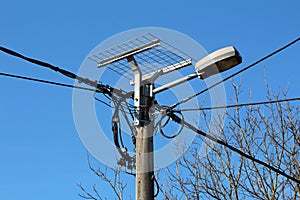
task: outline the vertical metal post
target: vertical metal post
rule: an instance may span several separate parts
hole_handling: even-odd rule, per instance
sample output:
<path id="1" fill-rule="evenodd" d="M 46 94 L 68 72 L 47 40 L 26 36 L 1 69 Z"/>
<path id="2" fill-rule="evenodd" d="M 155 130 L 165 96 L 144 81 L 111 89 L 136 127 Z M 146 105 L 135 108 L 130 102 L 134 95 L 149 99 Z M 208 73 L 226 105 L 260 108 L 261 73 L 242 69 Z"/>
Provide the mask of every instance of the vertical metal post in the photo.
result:
<path id="1" fill-rule="evenodd" d="M 136 130 L 137 134 L 136 139 L 136 200 L 154 200 L 154 167 L 153 144 L 153 135 L 154 125 L 150 118 L 150 109 L 152 105 L 154 97 L 153 94 L 153 84 L 151 83 L 143 84 L 141 79 L 142 75 L 133 56 L 127 57 L 127 59 L 135 75 L 134 104 L 136 108 L 136 113 L 134 121 L 134 125 L 136 126 Z"/>

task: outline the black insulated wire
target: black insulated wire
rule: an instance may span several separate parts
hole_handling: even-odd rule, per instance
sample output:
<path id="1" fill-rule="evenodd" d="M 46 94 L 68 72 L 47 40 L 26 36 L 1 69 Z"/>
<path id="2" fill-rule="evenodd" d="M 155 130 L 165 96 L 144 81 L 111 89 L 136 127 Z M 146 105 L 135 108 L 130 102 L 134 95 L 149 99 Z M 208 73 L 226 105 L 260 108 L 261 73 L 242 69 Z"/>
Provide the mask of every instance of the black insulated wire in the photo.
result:
<path id="1" fill-rule="evenodd" d="M 154 197 L 157 197 L 159 193 L 160 189 L 159 183 L 158 182 L 155 176 L 156 175 L 152 175 L 152 178 L 151 176 L 152 180 L 154 180 L 156 187 L 156 191 L 154 195 Z"/>
<path id="2" fill-rule="evenodd" d="M 171 135 L 167 135 L 163 130 L 167 125 L 170 121 L 171 117 L 168 115 L 163 115 L 159 121 L 158 124 L 159 122 L 159 129 L 162 136 L 169 139 L 172 139 L 178 136 L 182 131 L 184 127 L 184 125 L 180 122 L 184 121 L 184 117 L 182 113 L 180 112 L 176 112 L 178 113 L 182 116 L 178 117 L 175 115 L 174 115 L 172 120 L 181 125 L 180 126 L 180 127 L 176 134 Z M 162 120 L 166 117 L 168 117 L 168 118 L 164 124 L 162 124 Z"/>
<path id="3" fill-rule="evenodd" d="M 190 111 L 205 110 L 222 109 L 229 108 L 244 107 L 249 106 L 262 105 L 278 103 L 284 102 L 299 101 L 300 101 L 300 97 L 295 98 L 281 99 L 268 101 L 258 102 L 247 103 L 231 105 L 221 106 L 212 107 L 194 108 L 190 108 L 178 110 L 176 110 L 174 111 L 183 112 Z"/>
<path id="4" fill-rule="evenodd" d="M 300 184 L 300 180 L 287 174 L 279 169 L 276 168 L 270 165 L 265 162 L 258 159 L 250 155 L 227 143 L 226 142 L 219 139 L 198 129 L 192 125 L 187 122 L 182 120 L 180 121 L 178 121 L 179 117 L 174 114 L 174 112 L 169 112 L 168 114 L 171 118 L 173 120 L 178 123 L 179 122 L 183 124 L 184 124 L 184 126 L 198 134 L 206 138 L 223 146 L 227 148 L 252 161 L 265 167 L 266 167 L 272 171 L 281 175 L 288 179 L 293 181 L 297 183 L 298 184 Z"/>
<path id="5" fill-rule="evenodd" d="M 99 89 L 99 92 L 107 94 L 111 96 L 113 90 L 116 94 L 121 95 L 122 95 L 122 92 L 120 90 L 116 89 L 113 88 L 107 85 L 99 84 L 95 81 L 90 80 L 90 79 L 78 76 L 75 74 L 69 71 L 65 70 L 53 65 L 42 61 L 27 57 L 19 53 L 4 47 L 0 46 L 0 51 L 1 51 L 15 57 L 17 57 L 24 60 L 37 65 L 40 66 L 47 68 L 60 73 L 63 75 L 73 79 L 75 79 L 88 85 L 97 89 L 97 92 Z"/>
<path id="6" fill-rule="evenodd" d="M 14 78 L 26 80 L 31 81 L 43 83 L 53 85 L 65 87 L 79 89 L 89 91 L 96 92 L 100 92 L 93 88 L 89 88 L 85 87 L 76 86 L 69 84 L 62 83 L 51 81 L 40 79 L 28 77 L 23 76 L 19 75 L 11 74 L 0 72 L 0 75 L 3 76 Z"/>

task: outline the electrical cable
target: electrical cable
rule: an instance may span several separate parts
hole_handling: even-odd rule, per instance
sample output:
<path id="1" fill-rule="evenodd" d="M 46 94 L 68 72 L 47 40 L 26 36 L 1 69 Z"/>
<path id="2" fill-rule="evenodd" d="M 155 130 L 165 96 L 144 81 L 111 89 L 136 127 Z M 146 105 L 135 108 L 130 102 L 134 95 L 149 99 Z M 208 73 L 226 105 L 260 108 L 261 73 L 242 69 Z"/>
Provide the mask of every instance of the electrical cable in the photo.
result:
<path id="1" fill-rule="evenodd" d="M 47 84 L 60 86 L 65 87 L 78 89 L 96 92 L 98 91 L 99 93 L 99 91 L 92 88 L 88 88 L 84 87 L 76 86 L 69 84 L 67 84 L 56 82 L 45 80 L 34 78 L 28 77 L 17 75 L 11 74 L 0 72 L 0 75 L 3 76 L 14 78 L 26 80 L 31 81 L 43 83 Z"/>
<path id="2" fill-rule="evenodd" d="M 119 106 L 121 107 L 121 111 L 123 116 L 125 119 L 125 120 L 129 127 L 131 131 L 131 136 L 132 142 L 134 146 L 135 149 L 136 141 L 136 137 L 134 133 L 135 133 L 135 130 L 132 126 L 129 120 L 123 107 L 124 106 Z M 131 113 L 130 109 L 129 112 Z"/>
<path id="3" fill-rule="evenodd" d="M 165 137 L 165 138 L 172 139 L 176 137 L 182 132 L 184 126 L 183 124 L 179 124 L 181 125 L 180 128 L 177 133 L 170 136 L 165 134 L 163 130 L 163 129 L 170 121 L 171 117 L 167 115 L 163 115 L 165 116 L 162 116 L 158 123 L 159 123 L 159 128 L 161 135 Z M 161 125 L 163 118 L 167 117 L 168 117 L 168 118 L 164 124 L 162 126 L 162 123 Z M 176 112 L 179 113 L 181 116 L 181 120 L 184 121 L 184 117 L 182 113 L 180 112 Z"/>
<path id="4" fill-rule="evenodd" d="M 69 84 L 62 83 L 56 82 L 45 80 L 33 78 L 17 75 L 5 73 L 0 72 L 0 75 L 3 76 L 14 78 L 26 80 L 31 81 L 43 83 L 53 85 L 64 87 L 72 88 L 75 89 L 79 89 L 89 91 L 95 92 L 95 89 L 91 88 L 82 87 L 78 86 L 76 86 Z M 96 100 L 102 103 L 111 108 L 113 107 L 107 103 L 96 97 L 95 96 L 95 100 Z"/>
<path id="5" fill-rule="evenodd" d="M 125 152 L 123 152 L 122 147 L 120 145 L 118 135 L 119 137 L 119 130 L 117 122 L 113 122 L 112 129 L 114 140 L 115 145 L 122 158 L 123 158 L 127 161 L 131 160 L 131 157 Z"/>
<path id="6" fill-rule="evenodd" d="M 300 37 L 298 37 L 298 38 L 294 40 L 286 45 L 276 50 L 264 57 L 247 66 L 240 70 L 225 78 L 213 84 L 207 88 L 195 94 L 180 101 L 179 102 L 168 107 L 168 110 L 172 110 L 173 109 L 179 105 L 187 102 L 201 94 L 211 89 L 224 82 L 241 73 L 245 71 L 271 57 L 284 50 L 294 44 L 300 41 Z"/>
<path id="7" fill-rule="evenodd" d="M 96 97 L 94 97 L 95 100 L 100 102 L 101 103 L 102 103 L 110 108 L 113 108 L 111 105 L 104 101 Z"/>
<path id="8" fill-rule="evenodd" d="M 155 183 L 157 189 L 156 190 L 156 194 L 155 192 L 154 197 L 157 197 L 159 193 L 160 189 L 159 183 L 158 182 L 155 176 L 156 175 L 152 175 L 151 179 L 152 177 L 152 181 L 153 179 Z"/>
<path id="9" fill-rule="evenodd" d="M 135 177 L 137 176 L 135 175 L 137 174 L 133 173 L 130 172 L 124 171 L 126 174 L 131 175 Z"/>
<path id="10" fill-rule="evenodd" d="M 122 140 L 121 143 L 121 147 L 119 142 L 120 138 L 120 127 L 119 110 L 119 106 L 120 104 L 114 100 L 114 96 L 112 99 L 113 103 L 114 101 L 115 106 L 115 110 L 113 116 L 112 122 L 113 126 L 112 128 L 114 137 L 114 141 L 115 145 L 119 150 L 120 148 L 122 153 L 119 154 L 123 155 L 124 152 L 122 151 L 124 147 Z"/>
<path id="11" fill-rule="evenodd" d="M 47 68 L 60 73 L 63 75 L 73 79 L 75 79 L 86 84 L 87 85 L 97 88 L 97 91 L 110 95 L 112 94 L 112 90 L 113 91 L 119 95 L 122 95 L 122 92 L 119 90 L 111 87 L 107 85 L 100 84 L 95 81 L 90 80 L 90 79 L 78 76 L 75 74 L 71 72 L 60 68 L 48 63 L 31 58 L 25 56 L 17 52 L 11 50 L 4 47 L 0 46 L 0 51 L 1 51 L 10 55 L 27 61 L 34 64 Z"/>
<path id="12" fill-rule="evenodd" d="M 118 162 L 119 165 L 127 167 L 128 169 L 132 168 L 135 162 L 135 157 L 128 154 L 127 149 L 124 145 L 122 139 L 122 134 L 120 126 L 119 111 L 119 106 L 121 105 L 121 101 L 117 101 L 114 96 L 112 96 L 112 100 L 115 105 L 115 109 L 112 120 L 112 129 L 114 141 L 116 147 L 118 151 L 121 156 L 121 158 Z M 121 146 L 120 144 L 121 141 Z"/>
<path id="13" fill-rule="evenodd" d="M 190 108 L 178 110 L 174 110 L 177 111 L 184 112 L 189 111 L 206 110 L 220 109 L 227 108 L 232 108 L 239 107 L 250 106 L 261 105 L 277 103 L 283 102 L 298 101 L 300 100 L 300 97 L 296 98 L 292 98 L 286 99 L 275 100 L 259 102 L 247 103 L 231 105 L 223 106 L 210 107 L 196 108 Z"/>
<path id="14" fill-rule="evenodd" d="M 172 112 L 169 112 L 168 114 L 171 118 L 171 119 L 177 123 L 183 124 L 188 128 L 198 134 L 227 148 L 252 161 L 266 167 L 271 170 L 287 178 L 288 179 L 293 181 L 297 183 L 298 184 L 300 184 L 300 180 L 296 179 L 296 178 L 289 175 L 279 169 L 276 168 L 270 165 L 265 162 L 258 159 L 250 155 L 245 153 L 237 148 L 233 146 L 232 146 L 224 141 L 217 138 L 212 135 L 206 133 L 198 129 L 192 125 L 185 121 L 184 121 Z"/>
<path id="15" fill-rule="evenodd" d="M 129 105 L 128 102 L 125 101 L 125 104 L 127 108 L 132 119 L 134 119 L 134 116 L 131 109 L 129 108 L 133 105 Z"/>
<path id="16" fill-rule="evenodd" d="M 120 108 L 120 112 L 121 111 L 124 118 L 131 131 L 131 136 L 130 134 L 132 141 L 132 142 L 134 146 L 134 151 L 136 147 L 136 136 L 135 131 L 137 131 L 133 128 L 132 124 L 129 119 L 127 115 L 125 114 L 129 114 L 132 118 L 133 120 L 134 118 L 133 114 L 129 107 L 130 106 L 126 100 L 126 99 L 121 98 L 117 101 L 116 99 L 115 102 L 118 102 L 118 107 Z M 119 135 L 120 133 L 120 137 L 121 143 L 123 143 L 122 140 L 122 133 L 120 129 Z M 129 112 L 126 112 L 124 107 L 127 107 L 128 111 Z M 121 105 L 124 103 L 125 103 L 125 105 Z"/>

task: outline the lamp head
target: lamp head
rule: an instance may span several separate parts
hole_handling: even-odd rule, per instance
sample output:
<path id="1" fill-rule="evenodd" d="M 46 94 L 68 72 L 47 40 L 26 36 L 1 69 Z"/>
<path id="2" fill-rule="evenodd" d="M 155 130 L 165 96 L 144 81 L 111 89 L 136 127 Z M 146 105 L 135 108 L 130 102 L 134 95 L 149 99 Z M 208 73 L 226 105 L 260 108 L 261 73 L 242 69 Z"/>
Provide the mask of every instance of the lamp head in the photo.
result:
<path id="1" fill-rule="evenodd" d="M 242 62 L 242 58 L 239 53 L 233 46 L 229 46 L 218 50 L 212 53 L 198 61 L 195 65 L 195 70 L 198 76 L 202 79 L 208 78 L 208 77 L 213 75 L 227 70 L 241 63 Z"/>

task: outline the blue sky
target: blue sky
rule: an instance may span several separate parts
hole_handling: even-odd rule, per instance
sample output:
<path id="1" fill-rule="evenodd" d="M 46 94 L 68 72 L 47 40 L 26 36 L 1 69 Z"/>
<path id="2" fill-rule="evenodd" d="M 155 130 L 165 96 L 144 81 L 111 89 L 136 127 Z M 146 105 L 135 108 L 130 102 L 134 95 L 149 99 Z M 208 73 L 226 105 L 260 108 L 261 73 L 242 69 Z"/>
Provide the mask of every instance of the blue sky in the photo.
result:
<path id="1" fill-rule="evenodd" d="M 46 61 L 76 73 L 87 54 L 102 41 L 115 34 L 129 29 L 143 27 L 162 27 L 172 29 L 184 33 L 197 41 L 209 52 L 228 45 L 235 45 L 243 56 L 243 63 L 240 68 L 249 64 L 300 36 L 300 1 L 292 0 L 285 4 L 281 1 L 209 1 L 205 2 L 197 1 L 102 1 L 98 0 L 80 1 L 39 1 L 35 0 L 21 1 L 2 1 L 0 8 L 0 45 L 19 51 L 26 55 Z M 75 183 L 92 184 L 96 181 L 88 169 L 86 158 L 86 151 L 77 134 L 72 115 L 72 90 L 48 85 L 2 77 L 0 77 L 0 191 L 0 198 L 9 200 L 20 199 L 52 199 L 80 199 L 77 195 L 80 191 Z M 300 45 L 298 44 L 277 55 L 273 58 L 244 73 L 243 78 L 245 97 L 242 101 L 246 103 L 249 89 L 253 91 L 253 101 L 265 100 L 264 79 L 264 71 L 270 85 L 276 89 L 290 83 L 290 97 L 299 97 L 299 82 Z M 16 74 L 73 84 L 72 81 L 54 72 L 22 61 L 0 53 L 0 72 Z M 103 193 L 110 198 L 110 192 Z"/>

